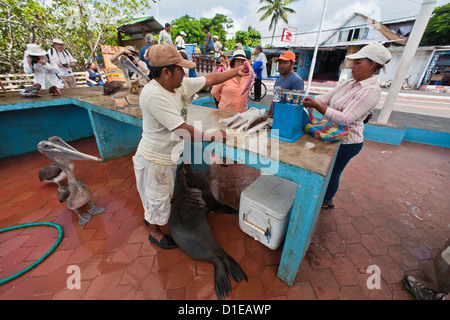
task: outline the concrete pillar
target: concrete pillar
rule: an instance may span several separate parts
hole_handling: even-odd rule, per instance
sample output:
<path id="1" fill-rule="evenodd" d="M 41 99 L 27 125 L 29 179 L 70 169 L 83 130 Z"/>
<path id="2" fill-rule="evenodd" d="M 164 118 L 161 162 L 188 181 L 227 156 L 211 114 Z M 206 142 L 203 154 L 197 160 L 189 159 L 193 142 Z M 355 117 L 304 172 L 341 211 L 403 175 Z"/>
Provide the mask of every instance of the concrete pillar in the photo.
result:
<path id="1" fill-rule="evenodd" d="M 420 9 L 404 51 L 400 62 L 395 73 L 394 78 L 383 107 L 378 118 L 378 122 L 385 124 L 388 122 L 404 80 L 405 79 L 410 66 L 432 13 L 438 0 L 424 0 Z"/>

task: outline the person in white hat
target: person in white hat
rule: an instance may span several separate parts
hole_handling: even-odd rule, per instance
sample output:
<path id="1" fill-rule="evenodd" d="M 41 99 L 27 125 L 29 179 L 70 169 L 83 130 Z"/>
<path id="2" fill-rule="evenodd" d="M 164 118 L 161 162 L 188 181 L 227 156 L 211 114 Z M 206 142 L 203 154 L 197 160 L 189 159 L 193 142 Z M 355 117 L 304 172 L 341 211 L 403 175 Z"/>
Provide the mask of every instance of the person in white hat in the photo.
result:
<path id="1" fill-rule="evenodd" d="M 193 78 L 185 77 L 185 72 L 183 68 L 195 68 L 195 63 L 184 59 L 173 45 L 159 44 L 150 47 L 147 54 L 153 79 L 144 87 L 140 95 L 139 103 L 142 111 L 142 137 L 133 160 L 136 179 L 136 185 L 141 198 L 144 210 L 144 218 L 150 229 L 149 240 L 154 244 L 166 249 L 176 248 L 175 242 L 161 231 L 160 226 L 167 224 L 170 214 L 171 207 L 170 203 L 173 193 L 177 164 L 184 147 L 184 138 L 195 142 L 216 140 L 223 141 L 226 137 L 226 132 L 222 130 L 216 130 L 204 132 L 186 123 L 187 118 L 189 98 L 204 88 L 212 86 L 237 76 L 247 76 L 250 71 L 241 66 L 222 73 L 216 72 L 210 73 L 205 76 Z"/>
<path id="2" fill-rule="evenodd" d="M 186 32 L 185 34 L 182 30 L 175 40 L 175 42 L 174 44 L 177 49 L 177 50 L 181 51 L 185 51 L 185 42 Z"/>
<path id="3" fill-rule="evenodd" d="M 134 63 L 144 74 L 149 75 L 149 69 L 147 68 L 147 64 L 143 61 L 139 60 L 139 52 L 132 46 L 126 46 L 124 49 L 118 52 L 109 58 L 111 62 L 120 69 L 122 69 L 122 57 L 126 57 Z M 147 79 L 139 75 L 138 78 L 139 82 L 142 86 L 148 83 Z M 131 80 L 137 79 L 137 75 L 132 74 Z"/>
<path id="4" fill-rule="evenodd" d="M 247 76 L 239 76 L 239 75 L 232 78 L 227 81 L 217 85 L 212 88 L 211 93 L 214 98 L 218 101 L 218 108 L 226 110 L 240 113 L 245 112 L 248 108 L 247 103 L 247 99 L 249 92 L 248 90 L 246 94 L 242 95 L 240 94 L 244 89 L 246 85 L 248 78 Z M 232 70 L 236 68 L 242 67 L 247 59 L 244 50 L 235 50 L 229 64 Z"/>
<path id="5" fill-rule="evenodd" d="M 39 45 L 35 44 L 27 44 L 27 49 L 24 54 L 23 66 L 25 74 L 34 74 L 34 84 L 39 83 L 42 89 L 47 89 L 52 86 L 57 86 L 60 90 L 64 85 L 58 74 L 59 74 L 60 70 L 56 63 Z"/>
<path id="6" fill-rule="evenodd" d="M 213 44 L 214 56 L 215 58 L 219 58 L 221 54 L 222 50 L 222 45 L 218 39 L 218 37 L 219 36 L 215 35 L 213 37 Z"/>
<path id="7" fill-rule="evenodd" d="M 60 70 L 59 75 L 64 84 L 65 88 L 73 88 L 77 86 L 76 83 L 72 68 L 76 66 L 76 60 L 68 51 L 64 49 L 64 42 L 58 38 L 54 38 L 52 42 L 53 42 L 53 48 L 50 48 L 47 52 L 57 64 Z"/>
<path id="8" fill-rule="evenodd" d="M 333 198 L 338 189 L 340 176 L 343 171 L 350 160 L 360 152 L 363 146 L 363 137 L 364 125 L 370 117 L 372 110 L 376 107 L 380 100 L 381 94 L 381 89 L 375 76 L 391 58 L 391 53 L 381 44 L 376 43 L 368 45 L 364 47 L 356 53 L 345 57 L 352 61 L 352 72 L 353 78 L 339 85 L 328 93 L 315 97 L 315 99 L 305 98 L 303 103 L 304 107 L 315 109 L 331 122 L 338 125 L 347 126 L 349 130 L 348 138 L 341 143 L 327 189 L 322 207 L 325 208 L 334 208 Z"/>

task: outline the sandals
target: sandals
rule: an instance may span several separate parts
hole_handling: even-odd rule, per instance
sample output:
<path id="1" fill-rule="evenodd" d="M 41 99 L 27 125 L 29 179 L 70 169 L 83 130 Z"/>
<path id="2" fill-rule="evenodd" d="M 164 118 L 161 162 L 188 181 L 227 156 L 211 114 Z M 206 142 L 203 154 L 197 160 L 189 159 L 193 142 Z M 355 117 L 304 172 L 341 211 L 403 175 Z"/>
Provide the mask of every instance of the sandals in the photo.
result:
<path id="1" fill-rule="evenodd" d="M 150 233 L 148 238 L 150 242 L 164 249 L 172 249 L 177 248 L 177 245 L 174 240 L 169 237 L 166 235 L 164 235 L 162 239 L 159 241 L 157 241 Z M 145 225 L 149 225 L 149 222 L 144 219 L 144 223 Z"/>
<path id="2" fill-rule="evenodd" d="M 408 275 L 407 275 L 403 277 L 403 282 L 407 290 L 418 300 L 442 300 L 445 296 L 445 294 L 439 293 L 439 292 L 429 288 L 425 287 L 424 284 L 418 281 L 413 277 Z"/>
<path id="3" fill-rule="evenodd" d="M 148 238 L 150 242 L 164 249 L 172 249 L 177 248 L 177 246 L 173 239 L 172 239 L 166 235 L 164 235 L 162 239 L 158 242 L 150 233 Z"/>
<path id="4" fill-rule="evenodd" d="M 322 205 L 323 210 L 324 209 L 329 209 L 327 208 L 331 209 L 335 207 L 334 203 L 331 201 L 330 202 L 326 204 L 325 201 Z"/>

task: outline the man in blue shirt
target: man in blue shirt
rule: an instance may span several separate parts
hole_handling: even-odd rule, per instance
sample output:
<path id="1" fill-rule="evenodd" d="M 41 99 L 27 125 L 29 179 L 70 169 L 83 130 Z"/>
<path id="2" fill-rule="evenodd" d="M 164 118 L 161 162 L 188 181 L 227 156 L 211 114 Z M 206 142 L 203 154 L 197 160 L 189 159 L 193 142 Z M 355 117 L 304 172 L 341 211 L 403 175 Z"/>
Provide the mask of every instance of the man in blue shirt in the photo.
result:
<path id="1" fill-rule="evenodd" d="M 276 81 L 274 85 L 274 97 L 268 114 L 269 118 L 273 116 L 273 106 L 274 102 L 279 102 L 281 99 L 281 95 L 277 91 L 278 89 L 304 91 L 304 83 L 301 77 L 296 74 L 293 69 L 295 62 L 295 54 L 290 51 L 285 51 L 280 55 L 281 56 L 274 61 L 278 63 L 278 69 L 280 73 L 280 77 Z"/>
<path id="2" fill-rule="evenodd" d="M 154 45 L 155 40 L 154 39 L 154 35 L 152 34 L 148 34 L 145 36 L 145 40 L 147 44 L 147 45 L 142 48 L 141 49 L 139 53 L 139 59 L 140 61 L 144 61 L 147 65 L 147 69 L 148 68 L 150 67 L 146 54 L 147 49 L 153 45 Z"/>

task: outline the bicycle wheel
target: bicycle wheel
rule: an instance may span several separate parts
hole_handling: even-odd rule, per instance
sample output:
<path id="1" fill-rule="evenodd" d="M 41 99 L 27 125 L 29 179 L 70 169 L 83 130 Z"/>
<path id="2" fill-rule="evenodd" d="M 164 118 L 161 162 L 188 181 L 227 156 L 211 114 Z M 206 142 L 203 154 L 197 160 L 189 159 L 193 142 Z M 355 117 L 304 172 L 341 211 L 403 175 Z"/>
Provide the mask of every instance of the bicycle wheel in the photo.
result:
<path id="1" fill-rule="evenodd" d="M 262 81 L 261 84 L 261 95 L 260 100 L 262 100 L 265 96 L 267 92 L 267 88 L 265 84 Z M 255 83 L 254 83 L 251 89 L 249 94 L 249 98 L 253 101 L 255 100 L 255 94 L 254 90 L 255 86 Z"/>
<path id="2" fill-rule="evenodd" d="M 261 101 L 265 96 L 267 92 L 267 88 L 265 84 L 262 81 L 261 84 L 261 99 L 260 97 Z"/>
<path id="3" fill-rule="evenodd" d="M 255 84 L 253 84 L 250 90 L 249 95 L 248 97 L 253 101 L 255 100 L 255 96 L 254 89 Z"/>

